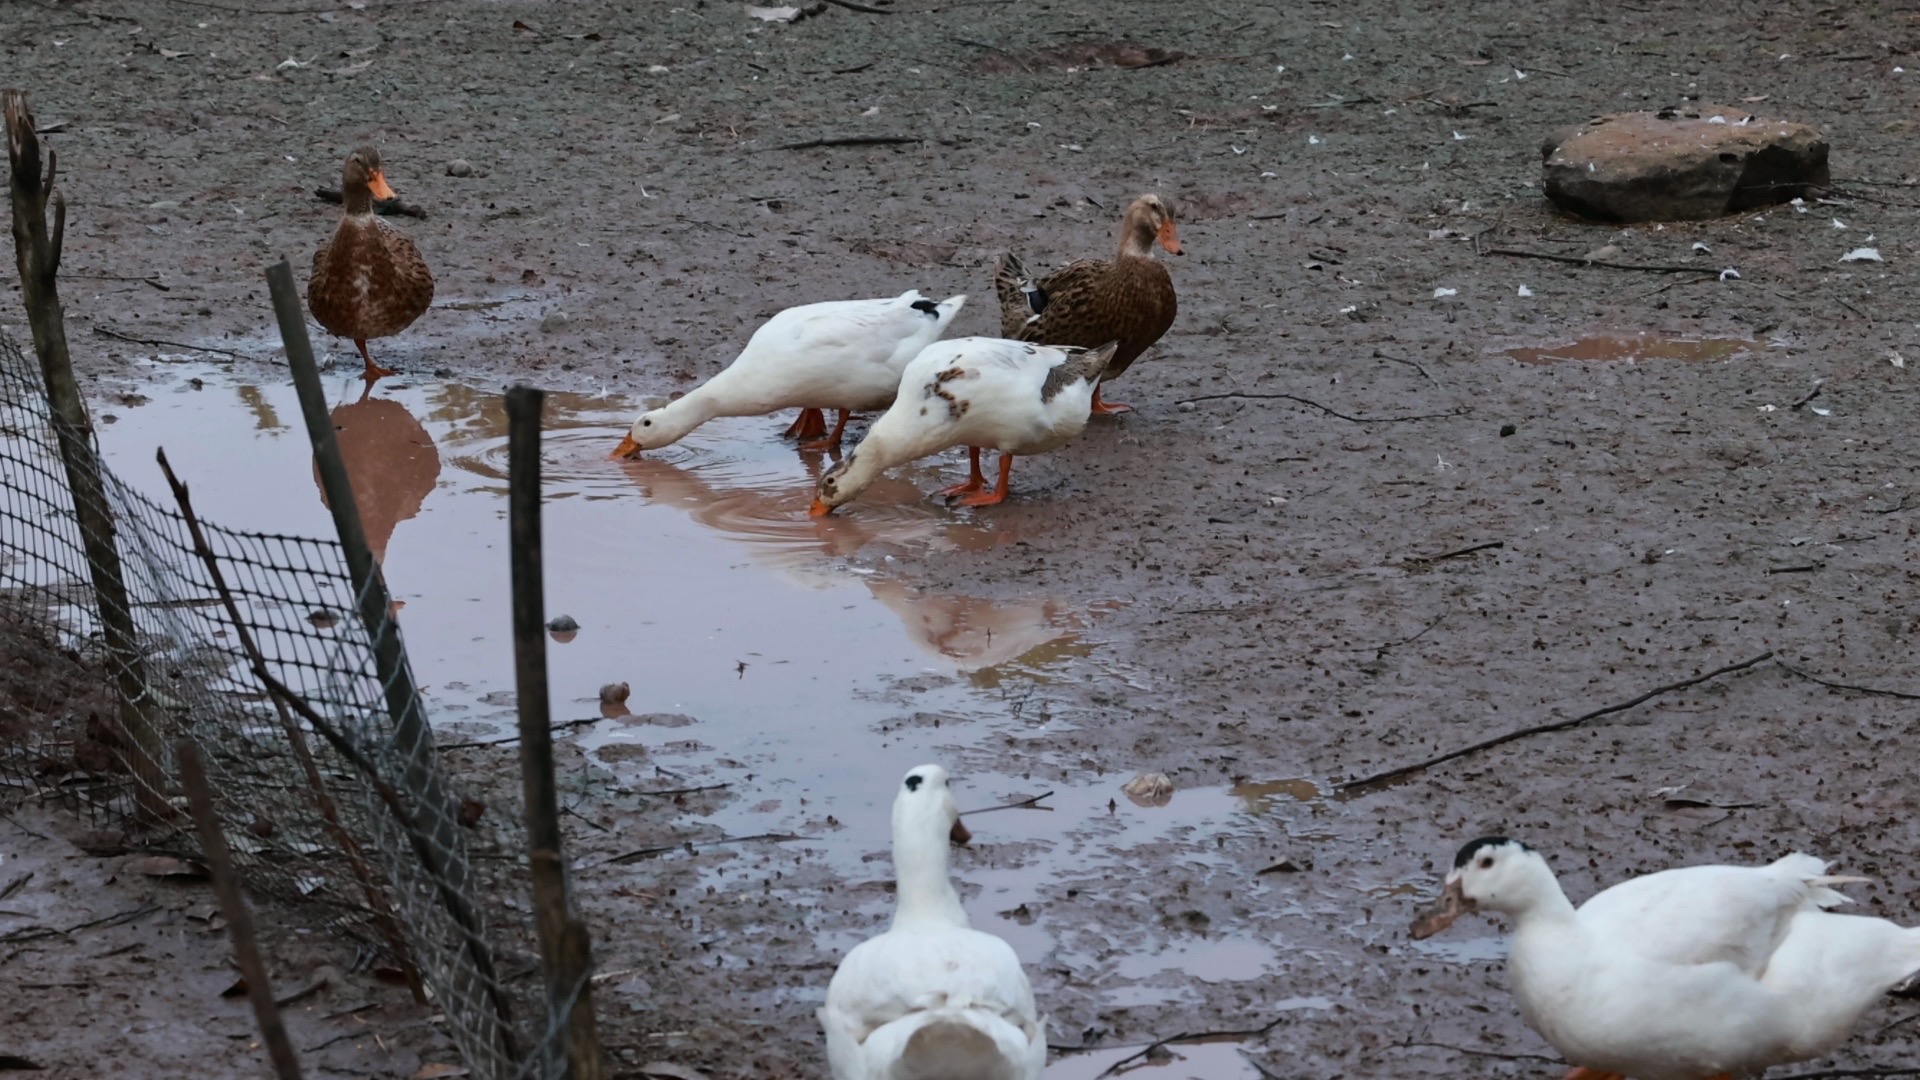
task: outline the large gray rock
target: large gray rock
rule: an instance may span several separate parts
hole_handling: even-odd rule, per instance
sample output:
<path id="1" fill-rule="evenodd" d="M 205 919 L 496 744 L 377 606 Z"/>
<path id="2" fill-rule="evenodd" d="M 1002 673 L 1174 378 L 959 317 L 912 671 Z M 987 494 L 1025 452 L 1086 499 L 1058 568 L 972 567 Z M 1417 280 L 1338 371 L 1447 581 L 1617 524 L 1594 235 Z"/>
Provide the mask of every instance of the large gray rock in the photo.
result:
<path id="1" fill-rule="evenodd" d="M 1555 133 L 1542 144 L 1546 195 L 1561 208 L 1586 218 L 1623 222 L 1706 219 L 1802 197 L 1829 184 L 1828 143 L 1813 126 L 1786 121 L 1761 119 L 1742 109 L 1700 104 L 1675 109 L 1604 116 Z"/>

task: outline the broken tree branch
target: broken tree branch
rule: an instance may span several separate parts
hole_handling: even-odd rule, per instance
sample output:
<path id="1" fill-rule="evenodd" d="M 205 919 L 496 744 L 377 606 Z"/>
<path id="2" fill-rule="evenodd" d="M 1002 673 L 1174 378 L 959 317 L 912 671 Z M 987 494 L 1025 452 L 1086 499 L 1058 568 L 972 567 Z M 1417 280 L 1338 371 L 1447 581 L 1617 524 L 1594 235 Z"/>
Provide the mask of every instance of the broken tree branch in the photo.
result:
<path id="1" fill-rule="evenodd" d="M 240 890 L 225 837 L 213 806 L 211 792 L 197 745 L 185 738 L 176 743 L 176 756 L 214 888 L 228 926 L 238 964 L 268 1053 L 280 1080 L 301 1080 L 300 1066 L 272 992 L 250 914 Z"/>
<path id="2" fill-rule="evenodd" d="M 423 208 L 396 197 L 391 199 L 375 199 L 374 204 L 375 213 L 383 216 L 405 216 L 421 219 L 428 218 L 428 212 Z M 344 195 L 339 189 L 323 188 L 315 188 L 314 195 L 323 201 L 338 205 L 344 202 Z"/>
<path id="3" fill-rule="evenodd" d="M 1627 701 L 1603 707 L 1573 718 L 1522 728 L 1416 763 L 1336 784 L 1336 791 L 1344 792 L 1371 787 L 1451 761 L 1527 737 L 1569 729 L 1610 714 L 1627 710 L 1659 696 L 1706 682 L 1721 676 L 1749 669 L 1774 657 L 1770 650 L 1750 659 L 1718 668 L 1703 674 L 1657 687 Z"/>
<path id="4" fill-rule="evenodd" d="M 1178 401 L 1176 405 L 1229 399 L 1264 400 L 1287 400 L 1312 407 L 1328 415 L 1351 422 L 1362 423 L 1400 422 L 1454 417 L 1466 414 L 1470 410 L 1462 409 L 1441 413 L 1378 417 L 1347 414 L 1316 401 L 1301 396 L 1285 393 L 1230 392 L 1218 394 L 1202 395 Z"/>
<path id="5" fill-rule="evenodd" d="M 1131 1055 L 1111 1063 L 1098 1077 L 1103 1078 L 1114 1075 L 1130 1062 L 1148 1058 L 1168 1046 L 1194 1042 L 1257 1038 L 1265 1036 L 1285 1019 L 1285 1013 L 1260 1027 L 1251 1029 L 1190 1032 L 1158 1040 Z"/>
<path id="6" fill-rule="evenodd" d="M 1622 263 L 1576 256 L 1569 256 L 1512 248 L 1486 248 L 1479 251 L 1482 256 L 1496 255 L 1537 259 L 1578 266 L 1588 266 L 1621 270 L 1657 273 L 1698 273 L 1717 276 L 1722 270 L 1709 266 L 1692 266 Z"/>
<path id="7" fill-rule="evenodd" d="M 927 141 L 922 137 L 900 136 L 847 136 L 843 137 L 825 137 L 767 147 L 763 152 L 795 150 L 830 147 L 875 146 L 916 144 Z"/>
<path id="8" fill-rule="evenodd" d="M 1054 791 L 1050 790 L 1035 796 L 1006 804 L 992 806 L 961 812 L 962 816 L 981 813 L 1020 808 L 1033 807 L 1050 811 L 1052 807 L 1038 807 L 1038 803 L 1052 795 Z"/>
<path id="9" fill-rule="evenodd" d="M 1409 562 L 1431 563 L 1475 553 L 1484 550 L 1504 548 L 1504 541 L 1497 540 L 1473 545 L 1430 556 L 1407 556 Z"/>
<path id="10" fill-rule="evenodd" d="M 1821 678 L 1776 658 L 1776 665 L 1791 674 L 1808 681 L 1834 689 L 1905 700 L 1920 700 L 1920 693 L 1870 687 L 1833 681 Z"/>

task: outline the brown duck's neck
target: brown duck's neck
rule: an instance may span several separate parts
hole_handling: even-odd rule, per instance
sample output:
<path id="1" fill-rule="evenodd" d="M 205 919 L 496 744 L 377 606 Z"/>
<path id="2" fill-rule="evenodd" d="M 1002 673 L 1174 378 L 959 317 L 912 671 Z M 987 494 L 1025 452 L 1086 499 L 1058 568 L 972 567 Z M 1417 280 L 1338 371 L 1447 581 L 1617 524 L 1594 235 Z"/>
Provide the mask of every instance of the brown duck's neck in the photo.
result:
<path id="1" fill-rule="evenodd" d="M 370 185 L 364 181 L 357 183 L 347 182 L 343 187 L 343 198 L 345 213 L 349 215 L 364 215 L 372 213 L 374 201 Z"/>
<path id="2" fill-rule="evenodd" d="M 1119 257 L 1138 257 L 1151 258 L 1151 250 L 1157 239 L 1155 231 L 1142 220 L 1129 218 L 1123 226 L 1119 249 Z"/>

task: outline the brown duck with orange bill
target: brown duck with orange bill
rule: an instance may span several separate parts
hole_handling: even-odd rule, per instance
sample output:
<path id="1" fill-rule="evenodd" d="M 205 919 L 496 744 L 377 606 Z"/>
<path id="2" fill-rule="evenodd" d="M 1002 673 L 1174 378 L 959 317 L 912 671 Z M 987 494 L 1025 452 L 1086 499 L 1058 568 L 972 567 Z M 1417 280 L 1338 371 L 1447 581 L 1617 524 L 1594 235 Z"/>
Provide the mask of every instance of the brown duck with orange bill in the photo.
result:
<path id="1" fill-rule="evenodd" d="M 314 318 L 331 333 L 352 339 L 364 359 L 368 380 L 394 373 L 373 363 L 367 348 L 367 340 L 396 335 L 417 320 L 429 307 L 434 293 L 433 275 L 412 240 L 374 214 L 374 200 L 395 197 L 384 175 L 378 150 L 362 146 L 347 157 L 343 172 L 344 212 L 332 239 L 315 254 L 307 301 Z"/>
<path id="2" fill-rule="evenodd" d="M 1116 340 L 1120 345 L 1101 383 L 1117 378 L 1170 328 L 1177 314 L 1177 300 L 1169 272 L 1150 252 L 1156 242 L 1173 255 L 1183 254 L 1173 212 L 1158 194 L 1144 194 L 1130 204 L 1121 223 L 1119 252 L 1113 260 L 1080 260 L 1036 280 L 1012 253 L 1004 254 L 996 267 L 995 284 L 1001 308 L 1003 337 L 1034 343 L 1091 348 Z M 1128 404 L 1104 401 L 1096 388 L 1092 412 L 1097 416 L 1132 410 Z"/>

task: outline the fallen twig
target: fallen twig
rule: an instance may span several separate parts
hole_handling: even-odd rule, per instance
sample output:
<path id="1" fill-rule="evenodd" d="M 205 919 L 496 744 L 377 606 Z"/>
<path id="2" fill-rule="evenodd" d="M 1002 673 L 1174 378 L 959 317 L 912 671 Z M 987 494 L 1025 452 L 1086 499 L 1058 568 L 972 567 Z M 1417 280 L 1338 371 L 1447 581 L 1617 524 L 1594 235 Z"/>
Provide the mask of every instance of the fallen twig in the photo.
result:
<path id="1" fill-rule="evenodd" d="M 1763 572 L 1768 576 L 1780 574 L 1807 572 L 1815 572 L 1823 568 L 1823 564 L 1817 563 L 1809 563 L 1789 566 L 1768 568 Z"/>
<path id="2" fill-rule="evenodd" d="M 384 216 L 406 216 L 422 219 L 429 217 L 426 210 L 414 204 L 408 203 L 396 197 L 392 199 L 374 199 L 374 213 Z M 340 190 L 328 188 L 315 188 L 314 195 L 323 201 L 335 204 L 342 204 L 345 198 Z"/>
<path id="3" fill-rule="evenodd" d="M 1423 628 L 1409 637 L 1402 639 L 1388 642 L 1378 646 L 1369 647 L 1378 654 L 1384 654 L 1387 650 L 1410 644 L 1423 636 L 1449 618 L 1453 612 L 1449 611 L 1434 619 Z"/>
<path id="4" fill-rule="evenodd" d="M 1440 385 L 1437 379 L 1418 361 L 1394 357 L 1376 349 L 1372 355 L 1376 358 L 1387 360 L 1414 368 L 1430 382 L 1436 386 Z"/>
<path id="5" fill-rule="evenodd" d="M 1613 713 L 1624 711 L 1661 695 L 1709 681 L 1720 676 L 1747 669 L 1773 658 L 1774 653 L 1770 650 L 1750 659 L 1721 667 L 1703 674 L 1657 687 L 1627 701 L 1603 707 L 1573 718 L 1533 726 L 1513 731 L 1413 764 L 1399 767 L 1368 776 L 1335 784 L 1335 790 L 1342 792 L 1365 788 L 1428 769 L 1434 766 L 1530 736 L 1565 730 Z"/>
<path id="6" fill-rule="evenodd" d="M 669 845 L 638 849 L 605 859 L 596 866 L 623 865 L 658 855 L 684 850 L 691 853 L 699 848 L 756 841 L 785 842 L 810 839 L 801 835 L 778 833 L 763 833 L 738 837 L 725 837 L 717 840 L 696 842 L 690 841 Z"/>
<path id="7" fill-rule="evenodd" d="M 1256 1038 L 1265 1036 L 1286 1018 L 1283 1014 L 1261 1027 L 1252 1029 L 1190 1032 L 1155 1041 L 1139 1051 L 1112 1063 L 1100 1074 L 1099 1078 L 1115 1075 L 1126 1065 L 1136 1060 L 1148 1058 L 1160 1050 L 1171 1045 L 1201 1041 Z"/>
<path id="8" fill-rule="evenodd" d="M 730 786 L 727 782 L 707 785 L 652 791 L 634 791 L 635 795 L 655 797 L 674 796 L 726 789 Z"/>
<path id="9" fill-rule="evenodd" d="M 845 137 L 826 137 L 767 147 L 763 152 L 795 150 L 829 147 L 900 145 L 921 143 L 927 140 L 922 137 L 900 136 L 847 136 Z"/>
<path id="10" fill-rule="evenodd" d="M 962 816 L 973 814 L 1028 807 L 1032 807 L 1051 811 L 1053 807 L 1037 807 L 1038 802 L 1051 796 L 1054 793 L 1050 790 L 1038 795 L 1010 803 L 975 809 L 961 812 Z"/>
<path id="11" fill-rule="evenodd" d="M 1798 410 L 1809 403 L 1822 392 L 1824 380 L 1816 380 L 1809 391 L 1790 406 L 1790 410 Z"/>
<path id="12" fill-rule="evenodd" d="M 1803 679 L 1834 689 L 1906 700 L 1920 700 L 1920 693 L 1870 687 L 1827 680 L 1795 667 L 1781 660 L 1775 659 L 1776 665 L 1791 674 Z"/>
<path id="13" fill-rule="evenodd" d="M 435 750 L 442 752 L 459 749 L 482 748 L 519 743 L 518 733 L 494 739 L 476 740 L 438 744 Z M 551 725 L 550 730 L 556 732 L 603 722 L 609 717 L 588 717 L 564 721 Z"/>
<path id="14" fill-rule="evenodd" d="M 957 37 L 953 39 L 957 42 L 978 48 L 999 53 L 1007 57 L 1020 66 L 1024 72 L 1031 74 L 1033 70 L 1027 62 L 1017 55 L 1001 47 L 989 43 L 966 38 Z"/>
<path id="15" fill-rule="evenodd" d="M 145 338 L 127 334 L 104 327 L 94 325 L 93 332 L 98 335 L 147 346 L 177 348 L 228 356 L 237 359 L 247 359 L 246 354 L 229 350 L 158 339 Z"/>
<path id="16" fill-rule="evenodd" d="M 826 0 L 826 2 L 852 11 L 870 14 L 883 15 L 890 15 L 894 13 L 890 10 L 866 5 L 849 0 Z"/>
<path id="17" fill-rule="evenodd" d="M 96 273 L 81 273 L 69 271 L 65 276 L 71 279 L 99 280 L 123 282 L 138 282 L 146 284 L 160 291 L 171 291 L 171 287 L 161 282 L 157 278 L 128 275 L 120 275 Z"/>
<path id="18" fill-rule="evenodd" d="M 1423 1047 L 1444 1049 L 1458 1053 L 1482 1057 L 1513 1061 L 1538 1061 L 1558 1064 L 1561 1059 L 1544 1055 L 1502 1052 L 1463 1047 L 1444 1043 L 1428 1041 L 1408 1041 L 1394 1045 L 1403 1048 Z"/>
<path id="19" fill-rule="evenodd" d="M 1431 563 L 1462 556 L 1484 550 L 1504 548 L 1504 541 L 1492 541 L 1473 545 L 1449 551 L 1433 556 L 1407 556 L 1408 561 L 1414 562 Z"/>
<path id="20" fill-rule="evenodd" d="M 1233 399 L 1264 400 L 1288 400 L 1315 408 L 1329 415 L 1352 422 L 1363 423 L 1397 422 L 1454 417 L 1463 415 L 1469 410 L 1459 409 L 1443 413 L 1406 415 L 1382 417 L 1358 416 L 1345 413 L 1308 398 L 1286 393 L 1231 392 L 1193 397 L 1176 402 L 1177 405 L 1207 401 Z"/>
<path id="21" fill-rule="evenodd" d="M 1624 263 L 1511 248 L 1483 248 L 1478 253 L 1482 255 L 1497 255 L 1538 259 L 1579 266 L 1589 266 L 1622 270 L 1661 273 L 1699 273 L 1718 276 L 1720 269 L 1709 266 L 1690 266 Z"/>

